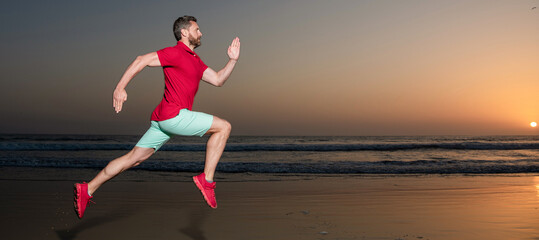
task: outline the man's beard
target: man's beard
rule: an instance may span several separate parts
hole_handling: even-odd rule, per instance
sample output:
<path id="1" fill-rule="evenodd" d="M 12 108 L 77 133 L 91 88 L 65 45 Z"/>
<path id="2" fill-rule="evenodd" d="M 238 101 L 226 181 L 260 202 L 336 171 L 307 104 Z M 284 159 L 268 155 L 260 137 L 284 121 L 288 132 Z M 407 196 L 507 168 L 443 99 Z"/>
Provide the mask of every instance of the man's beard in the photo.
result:
<path id="1" fill-rule="evenodd" d="M 194 48 L 196 48 L 200 46 L 201 44 L 200 38 L 196 39 L 195 38 L 190 36 L 189 39 L 188 38 L 190 44 L 194 46 Z"/>

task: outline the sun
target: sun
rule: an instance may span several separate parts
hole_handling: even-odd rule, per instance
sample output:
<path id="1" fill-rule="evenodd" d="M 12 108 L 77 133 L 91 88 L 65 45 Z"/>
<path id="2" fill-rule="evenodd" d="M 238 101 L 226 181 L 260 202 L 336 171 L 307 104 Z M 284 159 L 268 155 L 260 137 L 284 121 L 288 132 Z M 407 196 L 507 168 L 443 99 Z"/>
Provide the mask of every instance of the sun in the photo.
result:
<path id="1" fill-rule="evenodd" d="M 537 123 L 536 122 L 532 122 L 531 121 L 530 126 L 535 128 L 536 126 L 537 128 Z"/>

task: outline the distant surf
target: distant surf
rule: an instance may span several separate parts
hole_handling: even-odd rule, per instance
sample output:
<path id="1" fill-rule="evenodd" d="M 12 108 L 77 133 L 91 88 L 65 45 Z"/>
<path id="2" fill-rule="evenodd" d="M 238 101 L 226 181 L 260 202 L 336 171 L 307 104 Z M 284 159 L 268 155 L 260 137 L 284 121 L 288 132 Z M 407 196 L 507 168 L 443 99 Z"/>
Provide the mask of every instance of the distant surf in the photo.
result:
<path id="1" fill-rule="evenodd" d="M 415 143 L 371 144 L 247 144 L 239 144 L 235 143 L 227 144 L 225 151 L 386 151 L 409 150 L 434 149 L 463 150 L 510 150 L 533 149 L 539 149 L 539 143 L 535 142 L 515 143 L 495 143 L 473 142 L 448 142 L 444 143 Z M 135 144 L 103 143 L 33 143 L 8 142 L 0 143 L 0 151 L 26 151 L 37 150 L 42 151 L 79 150 L 129 150 L 135 146 Z M 205 144 L 168 144 L 159 149 L 162 151 L 205 151 Z"/>
<path id="2" fill-rule="evenodd" d="M 365 174 L 412 174 L 416 173 L 435 174 L 468 173 L 482 174 L 501 173 L 539 173 L 539 136 L 482 136 L 478 137 L 442 136 L 362 137 L 248 137 L 236 136 L 231 138 L 217 169 L 221 172 L 240 173 L 250 172 L 257 173 Z M 134 146 L 140 136 L 95 136 L 73 135 L 0 135 L 0 166 L 19 167 L 72 168 L 103 168 L 111 160 L 123 154 Z M 172 171 L 197 172 L 202 171 L 206 138 L 174 138 L 163 146 L 160 151 L 135 169 L 150 171 Z"/>

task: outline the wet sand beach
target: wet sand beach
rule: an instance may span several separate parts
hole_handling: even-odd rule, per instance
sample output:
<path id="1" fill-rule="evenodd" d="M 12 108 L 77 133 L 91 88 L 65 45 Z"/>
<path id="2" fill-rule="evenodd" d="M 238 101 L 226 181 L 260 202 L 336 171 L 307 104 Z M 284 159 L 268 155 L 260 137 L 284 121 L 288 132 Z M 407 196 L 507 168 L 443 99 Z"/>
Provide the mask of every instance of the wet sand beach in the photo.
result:
<path id="1" fill-rule="evenodd" d="M 0 205 L 2 239 L 241 239 L 539 239 L 539 176 L 534 174 L 474 175 L 378 175 L 218 174 L 216 191 L 218 206 L 215 210 L 208 207 L 190 179 L 191 173 L 129 171 L 103 186 L 95 195 L 94 200 L 97 204 L 90 204 L 83 220 L 77 219 L 72 206 L 72 186 L 75 180 L 88 179 L 98 170 L 79 169 L 9 168 L 0 168 L 0 188 L 1 192 Z"/>

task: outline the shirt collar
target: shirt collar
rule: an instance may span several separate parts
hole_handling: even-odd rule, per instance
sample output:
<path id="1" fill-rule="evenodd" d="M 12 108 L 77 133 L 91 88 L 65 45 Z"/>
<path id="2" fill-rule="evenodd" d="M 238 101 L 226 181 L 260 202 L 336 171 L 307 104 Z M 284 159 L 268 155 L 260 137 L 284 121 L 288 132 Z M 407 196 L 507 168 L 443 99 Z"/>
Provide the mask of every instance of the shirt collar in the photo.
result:
<path id="1" fill-rule="evenodd" d="M 178 41 L 177 43 L 177 47 L 178 45 L 181 49 L 182 48 L 188 52 L 192 55 L 196 56 L 196 53 L 193 51 L 181 41 Z"/>

